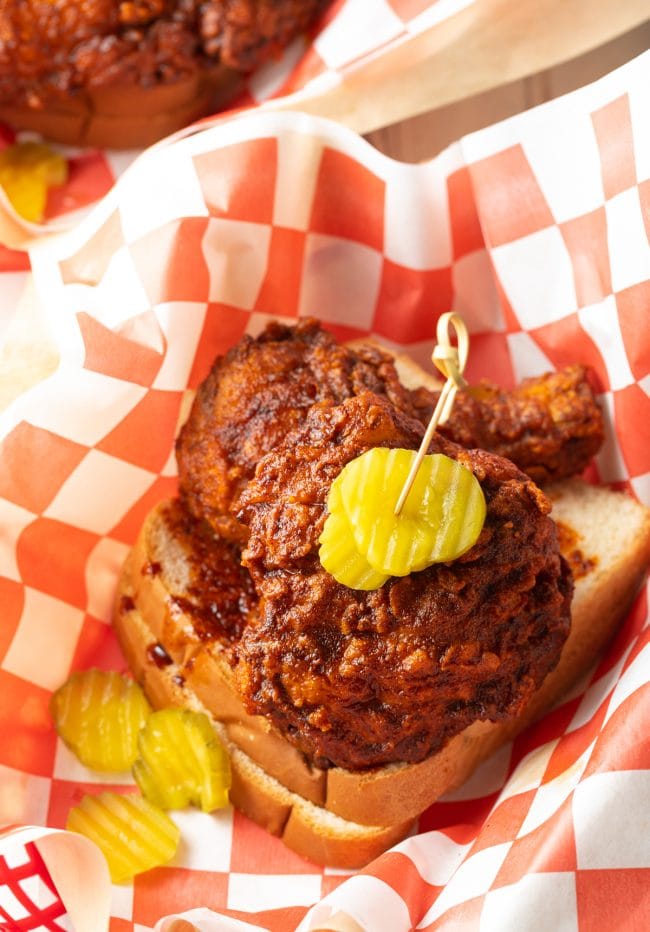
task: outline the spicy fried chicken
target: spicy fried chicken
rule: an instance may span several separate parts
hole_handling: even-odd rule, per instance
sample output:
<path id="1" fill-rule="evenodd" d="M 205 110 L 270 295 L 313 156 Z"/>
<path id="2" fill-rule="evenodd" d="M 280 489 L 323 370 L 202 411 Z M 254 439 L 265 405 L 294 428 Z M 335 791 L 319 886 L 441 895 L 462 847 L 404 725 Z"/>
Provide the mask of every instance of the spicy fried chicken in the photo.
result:
<path id="1" fill-rule="evenodd" d="M 0 106 L 43 108 L 67 93 L 99 87 L 133 85 L 144 87 L 175 82 L 205 68 L 221 65 L 246 73 L 276 53 L 309 26 L 328 0 L 0 0 Z"/>
<path id="2" fill-rule="evenodd" d="M 569 629 L 572 576 L 560 553 L 548 502 L 529 476 L 558 478 L 583 468 L 602 440 L 602 419 L 583 368 L 527 381 L 511 393 L 486 384 L 459 393 L 452 415 L 431 444 L 430 452 L 443 452 L 467 466 L 481 482 L 488 514 L 478 542 L 460 559 L 390 580 L 373 592 L 354 590 L 339 583 L 319 564 L 318 549 L 330 486 L 346 464 L 373 447 L 417 449 L 438 393 L 401 384 L 392 357 L 376 347 L 342 347 L 313 320 L 301 320 L 294 328 L 273 324 L 257 338 L 245 338 L 216 363 L 200 389 L 177 444 L 182 505 L 219 536 L 239 545 L 258 603 L 228 649 L 237 687 L 250 713 L 265 715 L 316 764 L 358 770 L 397 761 L 419 762 L 475 720 L 500 720 L 516 715 L 556 663 Z"/>
<path id="3" fill-rule="evenodd" d="M 398 409 L 414 413 L 409 393 L 400 383 L 392 361 L 387 355 L 370 346 L 355 351 L 340 345 L 313 320 L 302 320 L 293 328 L 272 323 L 256 340 L 246 336 L 222 358 L 218 359 L 198 392 L 189 418 L 178 437 L 177 456 L 182 496 L 191 513 L 208 520 L 219 534 L 245 541 L 246 531 L 230 513 L 230 506 L 251 477 L 260 458 L 279 444 L 291 430 L 299 425 L 312 405 L 321 401 L 330 401 L 337 404 L 364 391 L 387 397 Z"/>
<path id="4" fill-rule="evenodd" d="M 505 391 L 487 382 L 483 382 L 458 394 L 449 420 L 439 428 L 441 433 L 463 447 L 490 450 L 509 459 L 538 483 L 558 480 L 581 472 L 603 442 L 603 420 L 591 388 L 585 366 L 573 365 L 558 372 L 524 380 L 511 391 Z M 437 400 L 437 394 L 420 389 L 414 396 L 421 407 L 417 416 L 427 424 Z"/>
<path id="5" fill-rule="evenodd" d="M 180 435 L 177 448 L 181 493 L 190 512 L 209 521 L 221 535 L 244 541 L 247 532 L 231 513 L 231 504 L 251 478 L 259 460 L 282 441 L 288 432 L 300 424 L 313 404 L 324 401 L 338 404 L 367 390 L 387 399 L 401 412 L 428 424 L 438 394 L 421 388 L 412 392 L 401 385 L 392 357 L 373 346 L 343 347 L 314 320 L 304 319 L 293 328 L 272 324 L 256 339 L 246 337 L 214 365 L 206 381 L 200 387 L 189 418 Z M 583 367 L 575 366 L 556 374 L 526 381 L 517 389 L 508 393 L 486 383 L 458 394 L 450 419 L 440 430 L 447 438 L 467 448 L 478 447 L 508 458 L 537 481 L 561 478 L 581 471 L 600 446 L 603 435 L 602 417 Z"/>
<path id="6" fill-rule="evenodd" d="M 431 451 L 443 452 L 465 464 L 480 480 L 487 502 L 487 520 L 476 545 L 454 563 L 437 565 L 403 578 L 393 578 L 376 591 L 364 592 L 342 586 L 320 566 L 317 543 L 326 517 L 326 501 L 330 485 L 346 463 L 374 446 L 417 449 L 423 432 L 422 424 L 397 409 L 386 397 L 365 392 L 338 405 L 329 401 L 312 406 L 303 424 L 265 456 L 239 498 L 239 516 L 251 533 L 243 557 L 261 601 L 233 653 L 236 680 L 249 712 L 263 714 L 319 766 L 336 765 L 355 770 L 398 761 L 419 762 L 475 720 L 498 720 L 516 714 L 556 664 L 568 630 L 572 585 L 570 571 L 558 552 L 555 526 L 548 516 L 550 505 L 538 488 L 508 460 L 479 450 L 465 450 L 437 436 Z"/>

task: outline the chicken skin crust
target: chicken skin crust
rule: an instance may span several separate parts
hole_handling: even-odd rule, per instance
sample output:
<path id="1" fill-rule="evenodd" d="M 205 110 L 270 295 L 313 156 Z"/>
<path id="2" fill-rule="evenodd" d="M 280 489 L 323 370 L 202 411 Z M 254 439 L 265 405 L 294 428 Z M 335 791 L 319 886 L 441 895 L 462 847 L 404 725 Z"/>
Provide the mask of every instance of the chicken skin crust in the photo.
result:
<path id="1" fill-rule="evenodd" d="M 418 762 L 477 719 L 496 721 L 516 715 L 558 660 L 570 626 L 571 573 L 559 554 L 555 525 L 548 516 L 550 505 L 541 491 L 509 461 L 484 451 L 463 449 L 438 436 L 430 451 L 446 453 L 471 469 L 482 485 L 487 504 L 487 519 L 477 543 L 460 559 L 389 581 L 374 592 L 355 591 L 340 584 L 319 565 L 318 542 L 326 517 L 326 500 L 332 482 L 348 462 L 372 447 L 418 448 L 423 425 L 396 409 L 385 397 L 365 392 L 338 405 L 328 401 L 314 405 L 301 426 L 265 456 L 239 498 L 239 516 L 251 533 L 243 558 L 261 602 L 231 652 L 236 682 L 249 712 L 264 714 L 319 767 L 335 765 L 357 771 L 397 761 Z"/>
<path id="2" fill-rule="evenodd" d="M 301 319 L 294 328 L 272 324 L 256 339 L 247 336 L 216 362 L 198 391 L 192 410 L 176 444 L 181 494 L 191 514 L 208 520 L 219 535 L 244 542 L 248 532 L 230 513 L 232 503 L 252 476 L 258 461 L 284 439 L 287 433 L 300 424 L 313 404 L 324 400 L 338 404 L 367 390 L 388 399 L 397 409 L 427 425 L 439 394 L 423 389 L 411 391 L 401 385 L 392 357 L 375 346 L 343 347 L 313 319 Z M 505 456 L 538 481 L 561 478 L 583 470 L 604 439 L 602 416 L 583 367 L 573 366 L 562 372 L 527 381 L 510 393 L 484 382 L 457 395 L 452 414 L 441 430 L 450 440 L 468 448 L 479 447 Z"/>
<path id="3" fill-rule="evenodd" d="M 364 391 L 371 391 L 388 399 L 398 408 L 416 414 L 409 392 L 401 385 L 391 358 L 379 350 L 370 346 L 355 350 L 342 346 L 313 319 L 303 319 L 293 328 L 272 323 L 256 340 L 246 336 L 223 357 L 219 358 L 198 391 L 190 415 L 179 436 L 176 449 L 181 494 L 190 513 L 207 520 L 221 536 L 244 542 L 248 532 L 230 513 L 230 506 L 252 476 L 260 458 L 281 443 L 289 432 L 301 424 L 312 405 L 323 400 L 337 404 Z"/>
<path id="4" fill-rule="evenodd" d="M 144 87 L 172 83 L 195 73 L 199 69 L 219 64 L 246 73 L 274 55 L 308 28 L 329 0 L 0 0 L 0 104 L 39 109 L 71 92 L 113 85 L 136 85 Z"/>
<path id="5" fill-rule="evenodd" d="M 442 434 L 463 447 L 489 450 L 509 459 L 538 483 L 555 481 L 581 472 L 600 447 L 604 438 L 604 427 L 602 414 L 595 400 L 587 369 L 577 363 L 556 372 L 524 380 L 510 392 L 484 381 L 457 394 L 449 421 L 439 427 Z M 417 415 L 424 423 L 428 423 L 438 396 L 425 390 L 417 390 L 411 398 L 419 409 Z"/>

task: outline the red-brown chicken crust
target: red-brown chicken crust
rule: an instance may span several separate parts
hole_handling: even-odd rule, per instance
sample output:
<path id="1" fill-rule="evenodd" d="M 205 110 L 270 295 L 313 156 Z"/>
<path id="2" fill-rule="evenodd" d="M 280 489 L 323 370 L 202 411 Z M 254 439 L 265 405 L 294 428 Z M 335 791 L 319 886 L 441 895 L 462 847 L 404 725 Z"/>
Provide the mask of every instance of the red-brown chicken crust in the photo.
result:
<path id="1" fill-rule="evenodd" d="M 304 319 L 291 328 L 273 324 L 257 338 L 246 337 L 216 363 L 200 388 L 177 445 L 181 493 L 191 513 L 208 520 L 219 534 L 244 542 L 247 530 L 231 515 L 231 504 L 252 476 L 257 462 L 301 423 L 312 404 L 324 400 L 337 404 L 366 390 L 387 398 L 399 410 L 427 425 L 439 395 L 423 388 L 410 392 L 400 384 L 393 358 L 375 346 L 358 345 L 353 349 L 341 345 L 314 320 Z M 560 372 L 528 380 L 512 391 L 504 391 L 486 382 L 457 395 L 452 415 L 440 432 L 461 446 L 482 448 L 506 457 L 538 481 L 562 478 L 583 470 L 603 440 L 603 421 L 584 367 L 574 366 Z"/>
<path id="2" fill-rule="evenodd" d="M 252 476 L 259 459 L 283 441 L 288 433 L 300 424 L 313 404 L 320 401 L 338 403 L 363 391 L 369 391 L 385 396 L 400 409 L 414 412 L 409 392 L 402 387 L 390 357 L 373 346 L 356 351 L 342 346 L 313 319 L 303 319 L 293 328 L 272 323 L 257 339 L 245 337 L 223 357 L 218 359 L 198 392 L 189 417 L 178 438 L 177 455 L 181 493 L 190 511 L 195 515 L 207 519 L 219 534 L 235 540 L 246 540 L 246 530 L 230 513 L 231 504 Z"/>
<path id="3" fill-rule="evenodd" d="M 326 402 L 312 407 L 304 426 L 260 462 L 255 477 L 242 492 L 240 516 L 251 531 L 244 559 L 262 601 L 233 653 L 236 679 L 250 712 L 264 714 L 296 745 L 321 766 L 333 764 L 354 770 L 400 761 L 420 761 L 473 721 L 514 716 L 556 663 L 568 631 L 572 585 L 568 569 L 558 553 L 555 526 L 547 515 L 549 504 L 537 487 L 508 461 L 482 451 L 466 451 L 438 437 L 431 449 L 449 454 L 469 467 L 481 481 L 488 505 L 486 524 L 477 544 L 462 559 L 389 582 L 374 592 L 360 592 L 341 585 L 319 565 L 317 548 L 326 515 L 325 504 L 331 482 L 347 462 L 374 446 L 417 448 L 422 432 L 421 424 L 396 410 L 386 399 L 367 393 L 336 406 Z"/>
<path id="4" fill-rule="evenodd" d="M 144 87 L 174 82 L 194 74 L 199 69 L 219 64 L 246 73 L 274 55 L 310 25 L 329 0 L 151 0 L 0 0 L 0 105 L 41 108 L 71 92 L 114 85 L 136 85 Z"/>
<path id="5" fill-rule="evenodd" d="M 485 381 L 457 394 L 450 418 L 439 430 L 442 434 L 463 447 L 489 450 L 510 459 L 539 484 L 571 476 L 582 471 L 601 446 L 604 438 L 603 418 L 590 383 L 590 373 L 583 365 L 571 365 L 559 371 L 524 380 L 509 392 Z M 423 389 L 414 393 L 413 398 L 420 409 L 417 417 L 427 424 L 438 396 Z"/>
<path id="6" fill-rule="evenodd" d="M 247 545 L 244 560 L 261 601 L 231 652 L 239 686 L 251 712 L 265 714 L 311 759 L 326 767 L 332 763 L 355 770 L 395 761 L 420 761 L 473 721 L 514 716 L 557 661 L 569 627 L 570 574 L 558 551 L 555 527 L 547 516 L 548 504 L 539 489 L 508 460 L 479 450 L 465 450 L 438 434 L 432 447 L 464 462 L 481 479 L 488 504 L 488 519 L 478 543 L 465 558 L 390 582 L 376 592 L 364 593 L 342 587 L 319 565 L 317 550 L 329 487 L 347 461 L 376 446 L 417 448 L 437 395 L 424 390 L 410 391 L 401 386 L 392 358 L 375 347 L 343 348 L 312 319 L 290 327 L 272 325 L 256 339 L 247 337 L 216 363 L 200 390 L 177 445 L 181 493 L 187 507 L 225 537 Z M 582 367 L 527 382 L 511 393 L 487 384 L 460 394 L 444 432 L 468 445 L 478 442 L 515 456 L 534 473 L 554 476 L 583 467 L 602 437 L 602 418 Z"/>

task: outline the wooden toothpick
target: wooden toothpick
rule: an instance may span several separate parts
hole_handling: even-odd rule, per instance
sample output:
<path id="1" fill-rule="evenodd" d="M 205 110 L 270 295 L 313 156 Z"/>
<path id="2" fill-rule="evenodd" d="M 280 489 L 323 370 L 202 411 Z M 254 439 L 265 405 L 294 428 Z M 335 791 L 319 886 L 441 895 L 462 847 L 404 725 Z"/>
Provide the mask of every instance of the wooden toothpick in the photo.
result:
<path id="1" fill-rule="evenodd" d="M 402 489 L 394 511 L 395 516 L 399 517 L 438 424 L 444 424 L 451 412 L 457 391 L 467 385 L 463 375 L 469 351 L 469 334 L 463 318 L 455 312 L 447 312 L 439 318 L 436 331 L 437 343 L 432 354 L 432 360 L 434 364 L 444 376 L 446 380 L 415 459 Z M 450 325 L 455 333 L 458 346 L 452 345 L 449 331 Z"/>

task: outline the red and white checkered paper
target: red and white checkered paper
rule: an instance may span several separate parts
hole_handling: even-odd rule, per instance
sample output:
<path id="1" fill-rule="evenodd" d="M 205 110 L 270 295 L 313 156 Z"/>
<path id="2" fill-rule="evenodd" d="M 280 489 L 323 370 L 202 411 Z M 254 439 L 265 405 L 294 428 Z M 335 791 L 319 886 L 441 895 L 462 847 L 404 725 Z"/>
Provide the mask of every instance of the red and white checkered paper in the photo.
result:
<path id="1" fill-rule="evenodd" d="M 275 317 L 288 321 L 313 313 L 343 339 L 370 334 L 428 364 L 436 317 L 452 307 L 464 314 L 472 333 L 469 379 L 485 376 L 505 384 L 576 360 L 591 364 L 597 373 L 609 431 L 594 476 L 650 500 L 650 121 L 647 108 L 650 53 L 591 86 L 466 138 L 426 165 L 404 165 L 384 157 L 347 129 L 299 114 L 252 114 L 145 154 L 71 234 L 32 250 L 32 270 L 62 357 L 57 372 L 18 399 L 0 418 L 0 605 L 0 821 L 62 827 L 69 807 L 84 793 L 106 788 L 106 779 L 81 767 L 56 737 L 48 712 L 49 695 L 73 670 L 93 666 L 124 669 L 109 621 L 116 575 L 149 507 L 177 488 L 173 443 L 187 390 L 197 387 L 215 355 Z M 152 929 L 163 916 L 201 907 L 272 930 L 309 929 L 342 910 L 371 932 L 423 929 L 538 930 L 641 930 L 650 926 L 650 744 L 647 733 L 650 681 L 647 591 L 642 592 L 602 662 L 563 704 L 485 764 L 462 789 L 431 807 L 420 819 L 420 832 L 354 876 L 309 864 L 236 812 L 175 814 L 184 839 L 173 864 L 136 878 L 133 886 L 114 887 L 111 932 Z M 192 914 L 202 930 L 231 927 L 202 919 Z"/>
<path id="2" fill-rule="evenodd" d="M 244 91 L 222 114 L 200 121 L 206 124 L 218 123 L 232 114 L 246 112 L 281 98 L 289 98 L 297 108 L 312 96 L 321 96 L 334 89 L 351 73 L 357 74 L 377 59 L 410 42 L 477 0 L 334 0 L 313 30 L 313 35 L 297 38 L 280 58 L 263 66 L 248 79 Z M 138 154 L 136 150 L 124 152 L 80 150 L 59 146 L 59 150 L 69 159 L 69 179 L 65 186 L 50 191 L 42 232 L 77 222 L 80 212 L 105 195 Z M 3 301 L 0 311 L 0 342 L 9 325 L 17 303 L 27 286 L 29 262 L 25 252 L 10 249 L 0 242 L 0 267 Z M 16 135 L 10 127 L 0 123 L 0 149 L 16 141 Z M 37 236 L 39 232 L 33 224 L 22 224 Z M 20 222 L 8 203 L 5 208 Z M 31 137 L 30 133 L 21 133 L 19 139 Z"/>

